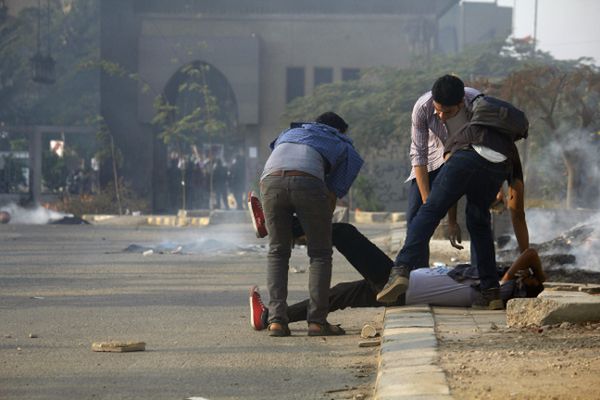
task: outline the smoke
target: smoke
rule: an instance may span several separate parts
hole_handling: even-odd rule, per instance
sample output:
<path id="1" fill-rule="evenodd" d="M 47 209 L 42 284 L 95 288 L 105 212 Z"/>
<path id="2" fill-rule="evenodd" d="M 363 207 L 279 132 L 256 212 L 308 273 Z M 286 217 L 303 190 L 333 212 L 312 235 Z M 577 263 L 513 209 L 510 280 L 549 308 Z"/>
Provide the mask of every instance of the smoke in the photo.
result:
<path id="1" fill-rule="evenodd" d="M 565 232 L 571 229 L 575 226 L 587 220 L 595 212 L 579 210 L 555 209 L 547 209 L 529 208 L 526 213 L 527 226 L 529 231 L 530 241 L 534 243 L 542 243 L 556 238 L 560 236 Z"/>
<path id="2" fill-rule="evenodd" d="M 564 204 L 567 194 L 567 172 L 564 160 L 566 154 L 571 163 L 574 188 L 572 192 L 572 206 L 589 209 L 600 209 L 600 137 L 597 133 L 581 130 L 573 130 L 564 125 L 557 130 L 559 139 L 550 141 L 534 153 L 527 167 L 528 172 L 527 185 L 528 197 L 539 198 Z"/>
<path id="3" fill-rule="evenodd" d="M 0 211 L 5 211 L 9 213 L 11 217 L 9 224 L 46 224 L 53 221 L 60 220 L 68 216 L 73 216 L 70 214 L 66 214 L 47 209 L 40 206 L 33 208 L 24 208 L 19 206 L 14 203 L 10 203 L 10 204 L 0 207 Z"/>
<path id="4" fill-rule="evenodd" d="M 565 121 L 557 131 L 559 140 L 548 141 L 546 145 L 535 152 L 530 159 L 526 187 L 526 198 L 532 202 L 552 205 L 556 208 L 529 208 L 526 213 L 531 243 L 543 243 L 563 236 L 567 231 L 584 224 L 592 229 L 591 236 L 573 242 L 570 253 L 576 256 L 576 268 L 600 271 L 600 214 L 598 210 L 600 206 L 600 138 L 597 133 L 573 129 Z M 567 193 L 567 172 L 564 161 L 565 153 L 569 158 L 573 168 L 572 174 L 574 187 L 572 193 L 572 209 L 565 209 Z M 564 249 L 556 249 L 555 254 L 564 253 Z"/>
<path id="5" fill-rule="evenodd" d="M 594 228 L 594 229 L 590 236 L 584 239 L 580 245 L 573 247 L 572 253 L 576 258 L 576 264 L 578 268 L 600 272 L 600 213 L 598 213 L 584 223 Z"/>
<path id="6" fill-rule="evenodd" d="M 566 253 L 574 255 L 576 259 L 576 263 L 573 268 L 600 272 L 600 212 L 593 210 L 539 209 L 528 209 L 526 217 L 532 244 L 544 244 L 543 255 L 562 255 Z M 562 243 L 567 243 L 569 249 L 566 250 Z M 554 243 L 553 247 L 547 248 L 549 243 Z M 557 242 L 560 237 L 564 239 Z"/>

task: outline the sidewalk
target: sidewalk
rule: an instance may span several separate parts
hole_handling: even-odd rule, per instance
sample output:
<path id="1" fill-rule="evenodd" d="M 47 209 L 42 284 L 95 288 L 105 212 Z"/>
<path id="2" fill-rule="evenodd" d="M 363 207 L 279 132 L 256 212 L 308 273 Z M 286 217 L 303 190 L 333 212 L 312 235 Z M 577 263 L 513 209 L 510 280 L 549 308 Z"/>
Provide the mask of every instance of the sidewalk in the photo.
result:
<path id="1" fill-rule="evenodd" d="M 379 400 L 398 400 L 415 399 L 448 400 L 453 399 L 447 380 L 447 373 L 440 367 L 439 340 L 459 342 L 481 341 L 484 335 L 493 333 L 511 336 L 505 333 L 508 320 L 513 329 L 513 334 L 520 338 L 519 329 L 527 330 L 542 338 L 542 333 L 551 331 L 553 326 L 560 325 L 573 326 L 578 323 L 584 326 L 583 330 L 589 332 L 597 338 L 600 334 L 594 334 L 600 325 L 596 322 L 591 327 L 587 321 L 600 321 L 600 296 L 585 293 L 582 287 L 579 292 L 547 290 L 537 299 L 517 299 L 509 301 L 507 310 L 494 311 L 476 310 L 469 308 L 445 307 L 431 307 L 427 305 L 420 305 L 386 308 L 383 326 L 382 341 L 375 392 L 375 398 Z M 572 351 L 573 345 L 561 340 L 552 339 L 547 341 L 560 349 L 553 348 L 549 354 L 566 354 Z M 502 359 L 503 367 L 511 360 Z M 519 354 L 523 351 L 513 351 L 507 354 Z M 577 336 L 581 333 L 575 332 L 571 336 Z M 590 345 L 594 354 L 594 345 Z M 521 360 L 513 360 L 517 364 Z M 466 369 L 472 366 L 464 365 Z M 495 361 L 489 360 L 488 364 Z"/>
<path id="2" fill-rule="evenodd" d="M 177 227 L 201 227 L 211 224 L 234 223 L 246 223 L 251 224 L 251 219 L 248 210 L 217 210 L 180 210 L 177 214 L 167 215 L 106 215 L 90 214 L 82 215 L 83 219 L 91 223 L 97 224 L 116 225 L 143 225 Z M 346 209 L 345 214 L 346 222 L 361 224 L 390 224 L 404 227 L 404 212 L 365 212 L 357 210 L 348 212 Z M 342 215 L 342 206 L 338 212 Z"/>
<path id="3" fill-rule="evenodd" d="M 385 313 L 375 398 L 379 400 L 398 400 L 415 399 L 448 400 L 452 399 L 444 371 L 438 365 L 438 346 L 436 332 L 449 332 L 465 338 L 493 323 L 499 326 L 505 326 L 506 316 L 504 311 L 480 311 L 467 308 L 445 307 L 431 307 L 426 305 L 399 307 L 387 307 Z"/>

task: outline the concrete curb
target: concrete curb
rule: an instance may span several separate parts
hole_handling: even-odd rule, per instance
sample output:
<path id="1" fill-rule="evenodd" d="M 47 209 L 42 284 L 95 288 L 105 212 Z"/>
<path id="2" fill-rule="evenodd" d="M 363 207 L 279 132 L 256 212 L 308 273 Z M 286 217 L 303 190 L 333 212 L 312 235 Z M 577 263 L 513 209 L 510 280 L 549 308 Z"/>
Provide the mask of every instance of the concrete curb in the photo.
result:
<path id="1" fill-rule="evenodd" d="M 390 223 L 405 222 L 405 212 L 367 212 L 356 210 L 349 213 L 350 222 L 363 223 Z"/>
<path id="2" fill-rule="evenodd" d="M 435 334 L 435 326 L 431 308 L 427 305 L 416 305 L 400 307 L 388 307 L 385 312 L 377 379 L 375 389 L 375 398 L 379 400 L 400 400 L 415 399 L 452 400 L 444 371 L 437 364 L 437 340 Z"/>
<path id="3" fill-rule="evenodd" d="M 248 210 L 180 210 L 177 215 L 112 215 L 90 214 L 81 215 L 83 219 L 93 224 L 106 225 L 140 225 L 174 227 L 202 227 L 213 224 L 232 223 L 251 223 L 251 218 Z M 401 212 L 370 212 L 354 211 L 348 213 L 348 222 L 353 223 L 391 223 L 395 226 L 400 227 L 405 227 L 405 213 Z"/>

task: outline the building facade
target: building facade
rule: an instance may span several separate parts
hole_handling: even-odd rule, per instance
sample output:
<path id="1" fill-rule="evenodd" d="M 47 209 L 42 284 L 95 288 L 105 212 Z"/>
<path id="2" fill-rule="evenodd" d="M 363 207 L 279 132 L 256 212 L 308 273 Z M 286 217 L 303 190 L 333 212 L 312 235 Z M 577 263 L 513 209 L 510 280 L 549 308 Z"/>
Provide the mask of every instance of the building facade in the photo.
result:
<path id="1" fill-rule="evenodd" d="M 193 99 L 184 98 L 176 89 L 186 82 L 181 72 L 190 66 L 202 67 L 206 74 L 206 80 L 226 120 L 227 138 L 222 140 L 220 155 L 227 161 L 235 154 L 244 155 L 246 165 L 246 187 L 252 187 L 269 153 L 268 144 L 287 123 L 280 118 L 288 102 L 297 97 L 311 94 L 315 87 L 322 84 L 357 78 L 363 69 L 376 66 L 406 67 L 415 55 L 426 55 L 439 51 L 439 20 L 458 5 L 458 0 L 373 0 L 368 2 L 357 0 L 255 0 L 222 0 L 216 1 L 173 0 L 168 2 L 156 0 L 101 0 L 101 58 L 129 73 L 117 74 L 103 73 L 101 79 L 101 112 L 125 158 L 124 174 L 138 191 L 151 199 L 156 212 L 165 210 L 168 202 L 164 194 L 169 183 L 166 171 L 169 161 L 169 150 L 156 136 L 156 127 L 151 123 L 156 114 L 155 101 L 159 95 L 178 105 L 195 104 Z M 387 208 L 398 208 L 397 198 L 385 204 Z"/>

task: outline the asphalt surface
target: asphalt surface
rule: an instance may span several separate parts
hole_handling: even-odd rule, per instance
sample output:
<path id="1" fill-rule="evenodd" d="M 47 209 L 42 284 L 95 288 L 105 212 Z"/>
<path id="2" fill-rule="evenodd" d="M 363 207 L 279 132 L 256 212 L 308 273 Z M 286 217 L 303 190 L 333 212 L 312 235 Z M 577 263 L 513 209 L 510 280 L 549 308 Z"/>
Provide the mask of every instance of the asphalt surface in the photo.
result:
<path id="1" fill-rule="evenodd" d="M 381 326 L 384 309 L 353 309 L 330 314 L 330 323 L 341 323 L 348 333 L 345 337 L 307 338 L 305 323 L 291 324 L 292 336 L 288 338 L 269 338 L 265 332 L 252 331 L 248 318 L 248 289 L 251 284 L 265 285 L 266 242 L 254 238 L 250 226 L 229 224 L 202 228 L 116 227 L 112 226 L 0 225 L 0 399 L 182 399 L 195 397 L 209 399 L 313 399 L 372 398 L 375 385 L 379 347 L 358 348 L 360 330 L 365 322 Z M 146 342 L 146 351 L 134 353 L 99 353 L 91 351 L 91 343 L 109 340 Z M 153 247 L 159 244 L 177 250 L 178 245 L 194 244 L 195 254 L 149 254 L 122 251 L 132 244 Z M 307 293 L 307 273 L 290 273 L 290 303 L 304 299 Z M 361 278 L 340 255 L 335 254 L 333 283 Z M 293 251 L 291 267 L 302 270 L 308 267 L 304 248 Z M 376 235 L 381 228 L 366 228 L 367 235 Z M 210 247 L 216 243 L 229 243 L 219 248 Z"/>

